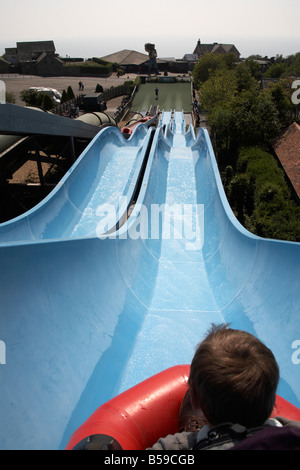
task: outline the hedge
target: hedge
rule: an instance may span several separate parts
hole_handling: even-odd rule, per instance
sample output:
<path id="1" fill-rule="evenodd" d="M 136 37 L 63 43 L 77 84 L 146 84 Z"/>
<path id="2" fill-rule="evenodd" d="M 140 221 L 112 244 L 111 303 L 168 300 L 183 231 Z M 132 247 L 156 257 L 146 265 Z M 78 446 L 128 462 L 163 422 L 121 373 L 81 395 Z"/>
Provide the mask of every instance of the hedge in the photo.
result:
<path id="1" fill-rule="evenodd" d="M 262 237 L 279 239 L 300 242 L 300 207 L 293 198 L 283 170 L 279 166 L 274 156 L 270 153 L 257 147 L 251 147 L 249 148 L 243 148 L 239 153 L 236 166 L 236 172 L 231 181 L 226 184 L 227 188 L 228 198 L 231 205 L 241 223 L 249 230 Z"/>

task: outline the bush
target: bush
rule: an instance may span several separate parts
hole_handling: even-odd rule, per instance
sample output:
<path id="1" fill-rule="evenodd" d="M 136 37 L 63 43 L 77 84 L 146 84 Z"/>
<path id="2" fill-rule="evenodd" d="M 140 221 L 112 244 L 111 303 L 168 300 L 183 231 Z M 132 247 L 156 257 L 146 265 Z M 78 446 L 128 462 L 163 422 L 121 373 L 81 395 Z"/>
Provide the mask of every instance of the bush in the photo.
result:
<path id="1" fill-rule="evenodd" d="M 128 91 L 129 95 L 131 94 L 135 86 L 135 84 L 133 80 L 129 80 L 125 81 L 123 85 L 125 86 Z"/>
<path id="2" fill-rule="evenodd" d="M 20 96 L 21 100 L 25 102 L 26 106 L 36 106 L 37 104 L 38 98 L 38 94 L 33 90 L 27 89 L 20 91 Z"/>
<path id="3" fill-rule="evenodd" d="M 245 222 L 245 216 L 249 214 L 252 210 L 253 202 L 253 189 L 250 178 L 247 174 L 241 174 L 234 177 L 231 181 L 229 185 L 228 190 L 229 201 L 231 205 L 235 210 L 237 214 L 237 217 L 242 224 L 246 223 Z"/>
<path id="4" fill-rule="evenodd" d="M 102 61 L 99 58 L 99 61 L 88 61 L 84 63 L 79 66 L 80 73 L 83 75 L 85 74 L 100 75 L 107 76 L 111 74 L 113 70 L 113 64 L 107 62 L 103 63 L 98 63 Z"/>
<path id="5" fill-rule="evenodd" d="M 68 100 L 74 99 L 75 97 L 74 93 L 71 86 L 68 86 L 67 90 L 67 94 Z"/>
<path id="6" fill-rule="evenodd" d="M 240 152 L 237 162 L 237 172 L 246 172 L 251 180 L 253 180 L 258 192 L 266 183 L 277 186 L 285 197 L 290 197 L 289 190 L 286 182 L 284 173 L 273 156 L 273 155 L 257 147 L 256 148 L 244 149 Z"/>
<path id="7" fill-rule="evenodd" d="M 23 90 L 20 92 L 20 96 L 21 100 L 25 102 L 26 106 L 33 106 L 40 107 L 47 111 L 52 109 L 56 106 L 55 103 L 51 97 L 45 93 L 38 93 L 34 90 L 33 90 L 27 89 L 29 90 Z"/>
<path id="8" fill-rule="evenodd" d="M 64 90 L 62 91 L 61 104 L 62 104 L 68 101 L 69 101 L 68 95 L 66 91 Z"/>
<path id="9" fill-rule="evenodd" d="M 193 77 L 195 82 L 197 86 L 199 86 L 208 80 L 213 73 L 218 70 L 226 68 L 226 63 L 223 56 L 212 53 L 208 53 L 199 59 L 194 68 L 193 73 Z"/>
<path id="10" fill-rule="evenodd" d="M 54 108 L 55 108 L 56 105 L 52 98 L 49 95 L 45 94 L 41 94 L 42 98 L 40 107 L 41 106 L 45 111 L 48 111 Z"/>
<path id="11" fill-rule="evenodd" d="M 102 86 L 103 85 L 97 84 L 95 89 L 95 93 L 104 93 L 102 92 L 104 91 Z"/>
<path id="12" fill-rule="evenodd" d="M 289 241 L 300 242 L 300 207 L 290 200 L 280 200 L 275 204 L 269 201 L 260 203 L 255 210 L 251 218 L 252 220 L 254 232 L 258 235 L 267 238 L 279 239 Z"/>
<path id="13" fill-rule="evenodd" d="M 259 148 L 244 148 L 240 151 L 237 162 L 236 169 L 237 174 L 232 180 L 228 189 L 228 196 L 229 200 L 237 214 L 238 219 L 244 224 L 247 229 L 262 237 L 293 241 L 300 241 L 300 208 L 293 200 L 283 171 L 278 165 L 276 160 L 273 155 Z"/>
<path id="14" fill-rule="evenodd" d="M 93 56 L 92 61 L 100 65 L 110 69 L 112 71 L 117 71 L 119 69 L 119 65 L 116 63 L 109 62 L 102 59 L 100 58 L 94 57 Z"/>
<path id="15" fill-rule="evenodd" d="M 214 140 L 219 165 L 228 199 L 239 220 L 249 230 L 264 237 L 295 241 L 300 241 L 300 208 L 294 200 L 282 169 L 274 156 L 263 149 L 269 149 L 271 140 L 278 136 L 279 132 L 295 119 L 295 107 L 291 102 L 291 84 L 287 79 L 272 85 L 267 89 L 260 91 L 257 81 L 261 73 L 254 61 L 249 60 L 241 64 L 228 63 L 221 57 L 217 57 L 213 54 L 207 54 L 198 61 L 193 72 L 194 83 L 199 90 L 199 98 L 202 109 L 207 112 L 209 123 Z M 285 59 L 278 57 L 269 71 L 268 76 L 284 77 L 288 72 L 300 70 L 300 53 Z"/>
<path id="16" fill-rule="evenodd" d="M 279 78 L 285 75 L 286 71 L 286 68 L 284 64 L 282 63 L 278 63 L 271 65 L 265 75 L 266 78 L 275 78 L 273 79 Z"/>
<path id="17" fill-rule="evenodd" d="M 6 100 L 5 98 L 6 103 L 8 103 L 15 104 L 16 100 L 15 96 L 14 94 L 10 92 L 6 92 Z"/>

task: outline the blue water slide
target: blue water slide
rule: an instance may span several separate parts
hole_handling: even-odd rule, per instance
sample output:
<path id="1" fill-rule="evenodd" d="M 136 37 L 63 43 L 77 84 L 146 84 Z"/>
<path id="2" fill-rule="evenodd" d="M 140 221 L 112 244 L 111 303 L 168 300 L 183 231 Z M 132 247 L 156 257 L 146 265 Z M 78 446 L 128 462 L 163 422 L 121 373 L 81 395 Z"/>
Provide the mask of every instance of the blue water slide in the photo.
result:
<path id="1" fill-rule="evenodd" d="M 207 131 L 200 128 L 196 138 L 192 128 L 184 132 L 184 115 L 170 114 L 154 134 L 139 190 L 129 218 L 114 231 L 71 236 L 58 228 L 64 219 L 57 217 L 58 231 L 54 237 L 0 242 L 0 283 L 1 293 L 0 340 L 5 349 L 0 366 L 1 385 L 0 389 L 1 449 L 63 449 L 74 431 L 98 406 L 119 393 L 152 375 L 171 366 L 190 362 L 196 347 L 212 323 L 227 323 L 255 334 L 273 350 L 280 366 L 281 378 L 278 393 L 298 407 L 300 402 L 300 375 L 295 346 L 300 339 L 300 244 L 262 239 L 246 231 L 237 221 L 228 205 Z M 75 195 L 85 168 L 89 168 L 89 158 L 84 158 L 69 171 L 71 175 L 79 168 L 72 191 Z M 87 151 L 97 147 L 100 158 L 105 145 L 96 139 Z M 43 204 L 49 204 L 49 198 L 37 208 L 43 212 Z M 60 187 L 71 181 L 67 175 Z M 114 132 L 108 140 L 118 139 Z M 116 173 L 115 179 L 121 178 L 122 173 Z M 136 155 L 136 145 L 132 153 Z"/>
<path id="2" fill-rule="evenodd" d="M 115 230 L 117 224 L 126 217 L 128 208 L 132 201 L 144 161 L 147 157 L 151 140 L 152 129 L 148 129 L 144 124 L 137 127 L 131 137 L 127 141 L 117 127 L 107 127 L 98 133 L 75 163 L 51 193 L 39 204 L 21 216 L 0 225 L 0 243 L 14 243 L 29 240 L 33 241 L 90 237 L 97 236 L 102 227 L 107 231 Z M 113 208 L 111 212 L 111 221 L 107 220 L 106 227 L 101 225 L 101 214 L 105 213 L 105 207 Z"/>

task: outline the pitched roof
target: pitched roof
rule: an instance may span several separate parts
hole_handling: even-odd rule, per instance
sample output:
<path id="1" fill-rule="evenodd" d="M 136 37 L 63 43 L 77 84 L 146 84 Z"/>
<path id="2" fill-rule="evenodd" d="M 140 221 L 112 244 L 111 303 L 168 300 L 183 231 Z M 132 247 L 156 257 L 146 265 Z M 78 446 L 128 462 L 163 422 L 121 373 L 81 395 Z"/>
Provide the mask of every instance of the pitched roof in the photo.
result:
<path id="1" fill-rule="evenodd" d="M 121 65 L 129 65 L 133 64 L 135 65 L 139 65 L 146 62 L 149 58 L 148 55 L 131 50 L 130 50 L 125 49 L 118 52 L 102 57 L 102 59 L 107 61 L 110 62 L 115 62 Z"/>
<path id="2" fill-rule="evenodd" d="M 183 58 L 183 60 L 192 61 L 197 61 L 198 59 L 198 55 L 196 54 L 185 54 Z"/>
<path id="3" fill-rule="evenodd" d="M 273 143 L 273 147 L 286 173 L 298 196 L 300 199 L 300 125 L 294 122 L 283 132 L 281 136 L 276 139 Z"/>
<path id="4" fill-rule="evenodd" d="M 212 47 L 212 52 L 217 52 L 221 50 L 222 48 L 225 53 L 229 53 L 235 50 L 235 46 L 231 44 L 215 44 L 213 48 Z"/>
<path id="5" fill-rule="evenodd" d="M 207 53 L 214 53 L 222 50 L 226 53 L 233 52 L 239 55 L 241 55 L 240 54 L 236 47 L 232 44 L 221 44 L 217 43 L 209 44 L 203 44 L 199 39 L 196 46 L 196 47 L 194 51 L 194 54 L 198 54 L 199 57 Z"/>
<path id="6" fill-rule="evenodd" d="M 53 41 L 36 41 L 34 42 L 17 42 L 17 48 L 19 60 L 21 62 L 25 62 L 35 60 L 44 52 L 55 52 L 55 47 Z"/>
<path id="7" fill-rule="evenodd" d="M 109 62 L 113 62 L 117 63 L 121 65 L 140 65 L 148 61 L 150 59 L 149 58 L 148 54 L 144 54 L 133 50 L 129 50 L 125 49 L 118 52 L 102 57 L 101 58 L 101 59 Z M 157 62 L 164 62 L 159 59 L 157 59 Z"/>

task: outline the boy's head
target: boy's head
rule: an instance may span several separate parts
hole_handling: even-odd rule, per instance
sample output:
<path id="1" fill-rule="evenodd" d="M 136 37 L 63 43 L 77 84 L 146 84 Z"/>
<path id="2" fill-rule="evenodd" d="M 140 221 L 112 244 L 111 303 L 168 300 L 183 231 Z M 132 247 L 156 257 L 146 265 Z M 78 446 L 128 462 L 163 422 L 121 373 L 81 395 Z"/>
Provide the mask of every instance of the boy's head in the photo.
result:
<path id="1" fill-rule="evenodd" d="M 247 332 L 231 329 L 226 325 L 215 326 L 213 325 L 206 338 L 198 347 L 192 362 L 189 379 L 189 384 L 194 405 L 201 408 L 209 423 L 215 425 L 226 422 L 238 423 L 247 427 L 260 426 L 270 417 L 274 406 L 279 378 L 279 368 L 272 352 L 259 340 Z"/>

